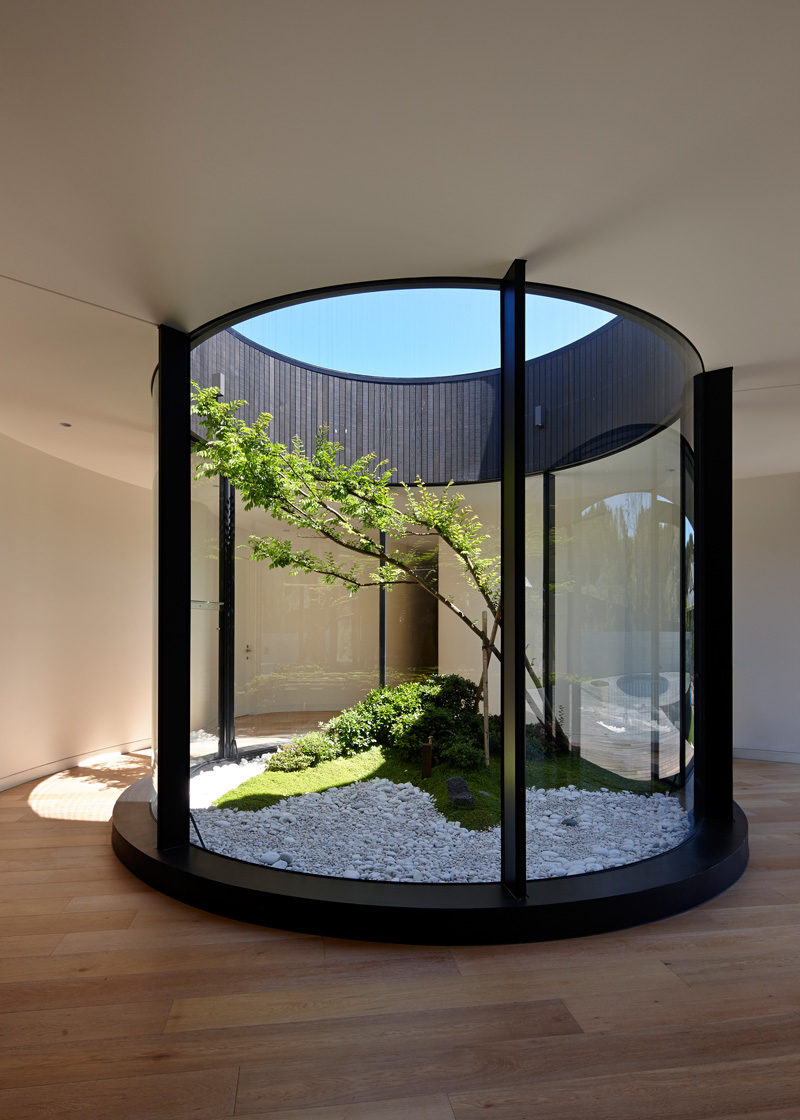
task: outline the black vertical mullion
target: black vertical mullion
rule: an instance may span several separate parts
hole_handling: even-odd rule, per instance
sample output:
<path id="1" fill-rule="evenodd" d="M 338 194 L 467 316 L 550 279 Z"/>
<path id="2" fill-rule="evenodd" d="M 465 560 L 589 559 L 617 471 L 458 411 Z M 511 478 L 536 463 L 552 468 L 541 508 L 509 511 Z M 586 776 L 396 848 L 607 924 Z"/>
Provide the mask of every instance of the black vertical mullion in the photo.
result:
<path id="1" fill-rule="evenodd" d="M 227 478 L 221 476 L 219 480 L 219 651 L 218 682 L 219 726 L 219 758 L 238 760 L 238 752 L 235 737 L 234 708 L 235 683 L 234 670 L 235 614 L 235 578 L 234 567 L 235 545 L 235 492 Z"/>
<path id="2" fill-rule="evenodd" d="M 551 741 L 555 741 L 556 733 L 554 714 L 555 651 L 555 510 L 555 474 L 546 470 L 542 477 L 543 481 L 542 554 L 542 621 L 543 711 L 546 737 Z"/>
<path id="3" fill-rule="evenodd" d="M 699 819 L 731 820 L 733 798 L 732 775 L 732 639 L 732 368 L 697 374 L 694 379 L 695 459 L 695 811 Z"/>
<path id="4" fill-rule="evenodd" d="M 379 687 L 386 687 L 387 644 L 386 639 L 386 587 L 382 582 L 379 589 Z M 381 530 L 379 534 L 379 540 L 381 551 L 386 552 L 386 532 Z M 386 565 L 382 555 L 379 562 L 380 569 Z"/>
<path id="5" fill-rule="evenodd" d="M 189 824 L 189 743 L 191 600 L 191 470 L 189 409 L 190 391 L 190 336 L 175 328 L 159 325 L 157 541 L 157 602 L 155 751 L 157 758 L 157 847 L 162 850 L 187 844 Z"/>
<path id="6" fill-rule="evenodd" d="M 524 559 L 525 491 L 524 461 L 525 439 L 525 260 L 513 261 L 501 285 L 501 575 L 502 633 L 501 688 L 503 730 L 501 824 L 501 878 L 506 889 L 517 899 L 524 899 L 526 892 L 525 748 L 525 584 Z"/>

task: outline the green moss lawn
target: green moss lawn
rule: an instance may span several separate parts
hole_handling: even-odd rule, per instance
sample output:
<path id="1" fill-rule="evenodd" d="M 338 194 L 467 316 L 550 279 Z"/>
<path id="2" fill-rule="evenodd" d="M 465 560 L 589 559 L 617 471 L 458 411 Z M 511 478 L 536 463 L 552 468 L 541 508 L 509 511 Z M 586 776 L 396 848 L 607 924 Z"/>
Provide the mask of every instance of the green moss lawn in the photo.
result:
<path id="1" fill-rule="evenodd" d="M 432 795 L 439 810 L 450 820 L 456 820 L 469 829 L 480 830 L 500 823 L 500 761 L 493 757 L 489 768 L 463 773 L 475 798 L 475 808 L 466 809 L 450 806 L 445 781 L 456 772 L 446 766 L 434 766 L 430 779 L 422 780 L 418 767 L 398 759 L 377 747 L 371 750 L 295 772 L 265 771 L 225 794 L 214 803 L 217 807 L 249 811 L 255 811 L 271 805 L 284 798 L 308 792 L 318 792 L 373 778 L 384 778 L 399 784 L 409 782 Z M 613 773 L 575 756 L 529 761 L 526 766 L 526 786 L 542 788 L 555 788 L 572 784 L 581 789 L 597 790 L 603 787 L 613 791 L 628 790 L 645 795 L 665 787 L 647 782 L 628 781 Z"/>

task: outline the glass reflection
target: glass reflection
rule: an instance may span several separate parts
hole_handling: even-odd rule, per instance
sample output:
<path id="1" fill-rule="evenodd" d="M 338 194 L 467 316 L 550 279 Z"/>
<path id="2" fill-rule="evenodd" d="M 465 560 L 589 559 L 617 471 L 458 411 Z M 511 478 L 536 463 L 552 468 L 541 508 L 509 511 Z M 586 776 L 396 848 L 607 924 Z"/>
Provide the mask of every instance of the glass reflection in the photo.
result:
<path id="1" fill-rule="evenodd" d="M 684 612 L 684 643 L 682 736 L 680 765 L 682 783 L 686 787 L 685 801 L 687 810 L 693 808 L 693 784 L 691 780 L 694 756 L 695 697 L 694 680 L 695 650 L 695 541 L 694 523 L 695 519 L 693 453 L 685 442 L 683 452 L 683 485 L 684 507 L 683 532 L 684 543 L 683 556 L 683 569 L 682 608 Z"/>
<path id="2" fill-rule="evenodd" d="M 201 459 L 193 453 L 191 493 L 191 571 L 190 724 L 190 754 L 194 761 L 216 756 L 219 746 L 218 693 L 219 636 L 219 485 L 218 479 L 196 478 Z"/>
<path id="3" fill-rule="evenodd" d="M 245 751 L 261 745 L 276 746 L 288 741 L 292 734 L 316 729 L 318 724 L 360 700 L 378 684 L 378 587 L 364 588 L 354 594 L 341 586 L 321 583 L 318 576 L 278 567 L 251 558 L 250 537 L 278 537 L 300 548 L 314 545 L 315 534 L 269 517 L 263 510 L 246 510 L 237 497 L 236 538 L 235 708 L 237 744 Z M 347 560 L 346 550 L 332 546 L 330 550 L 337 560 Z"/>
<path id="4" fill-rule="evenodd" d="M 680 691 L 680 440 L 674 428 L 616 455 L 556 475 L 556 574 L 553 597 L 556 620 L 555 653 L 555 707 L 564 717 L 574 753 L 622 778 L 651 783 L 655 790 L 667 779 L 675 781 L 680 769 L 681 714 Z"/>
<path id="5" fill-rule="evenodd" d="M 679 423 L 625 450 L 586 463 L 528 478 L 526 488 L 526 622 L 529 648 L 539 653 L 542 668 L 538 704 L 529 705 L 526 745 L 527 826 L 529 878 L 577 874 L 613 867 L 662 851 L 684 839 L 690 826 L 684 811 L 682 648 L 682 450 Z"/>

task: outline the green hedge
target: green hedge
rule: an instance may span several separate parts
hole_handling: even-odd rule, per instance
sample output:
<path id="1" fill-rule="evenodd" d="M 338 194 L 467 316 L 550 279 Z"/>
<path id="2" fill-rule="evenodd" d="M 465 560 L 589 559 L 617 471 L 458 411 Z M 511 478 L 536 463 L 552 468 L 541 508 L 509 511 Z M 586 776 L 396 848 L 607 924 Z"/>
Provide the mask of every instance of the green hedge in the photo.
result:
<path id="1" fill-rule="evenodd" d="M 373 689 L 364 699 L 335 717 L 317 731 L 296 737 L 269 762 L 268 769 L 285 771 L 300 770 L 337 757 L 353 755 L 379 746 L 403 759 L 419 760 L 423 743 L 432 742 L 434 764 L 444 763 L 457 769 L 473 770 L 485 763 L 482 742 L 482 720 L 477 711 L 478 685 L 456 674 L 442 676 L 434 675 L 420 682 L 407 682 L 394 687 Z"/>

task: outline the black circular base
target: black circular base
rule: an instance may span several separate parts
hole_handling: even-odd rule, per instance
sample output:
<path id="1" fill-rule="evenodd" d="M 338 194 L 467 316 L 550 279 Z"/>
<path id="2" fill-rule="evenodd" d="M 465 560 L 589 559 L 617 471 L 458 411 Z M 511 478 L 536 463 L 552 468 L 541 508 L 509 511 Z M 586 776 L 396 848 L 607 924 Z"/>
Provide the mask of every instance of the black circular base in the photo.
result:
<path id="1" fill-rule="evenodd" d="M 748 860 L 747 819 L 735 803 L 730 821 L 704 821 L 687 841 L 667 853 L 620 868 L 574 876 L 529 882 L 526 900 L 513 899 L 500 884 L 426 884 L 359 881 L 281 871 L 239 861 L 186 844 L 160 852 L 156 846 L 156 825 L 150 809 L 151 781 L 145 778 L 123 793 L 114 807 L 112 842 L 117 857 L 144 882 L 169 895 L 198 908 L 256 924 L 347 938 L 425 944 L 465 944 L 537 941 L 598 933 L 667 917 L 706 901 L 739 879 Z"/>

